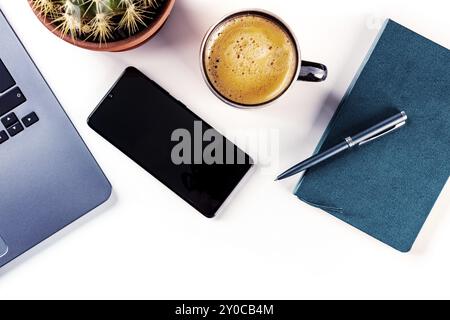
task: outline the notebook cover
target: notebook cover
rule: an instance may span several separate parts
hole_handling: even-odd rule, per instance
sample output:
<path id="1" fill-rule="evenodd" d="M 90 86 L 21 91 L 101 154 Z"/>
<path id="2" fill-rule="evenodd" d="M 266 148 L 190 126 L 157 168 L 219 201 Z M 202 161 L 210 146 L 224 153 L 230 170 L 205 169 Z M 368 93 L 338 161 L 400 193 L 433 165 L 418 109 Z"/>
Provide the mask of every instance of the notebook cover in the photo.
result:
<path id="1" fill-rule="evenodd" d="M 391 20 L 388 20 L 333 118 L 316 151 L 321 152 L 343 141 L 345 137 L 353 135 L 402 110 L 406 111 L 409 119 L 405 127 L 376 141 L 342 154 L 307 171 L 294 192 L 301 200 L 325 211 L 402 252 L 410 251 L 420 231 L 450 175 L 450 51 Z"/>

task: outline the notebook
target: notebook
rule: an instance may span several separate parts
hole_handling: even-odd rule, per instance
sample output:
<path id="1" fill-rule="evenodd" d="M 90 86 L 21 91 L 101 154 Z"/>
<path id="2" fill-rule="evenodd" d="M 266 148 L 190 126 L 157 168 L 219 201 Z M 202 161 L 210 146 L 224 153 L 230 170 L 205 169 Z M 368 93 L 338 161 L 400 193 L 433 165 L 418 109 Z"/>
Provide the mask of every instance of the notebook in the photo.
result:
<path id="1" fill-rule="evenodd" d="M 409 118 L 406 126 L 378 140 L 351 151 L 342 154 L 307 171 L 299 183 L 295 193 L 303 201 L 327 212 L 401 252 L 409 252 L 450 175 L 450 51 L 389 19 L 385 24 L 371 51 L 337 110 L 316 151 L 321 152 L 341 142 L 347 137 L 353 135 L 402 110 L 406 111 Z"/>

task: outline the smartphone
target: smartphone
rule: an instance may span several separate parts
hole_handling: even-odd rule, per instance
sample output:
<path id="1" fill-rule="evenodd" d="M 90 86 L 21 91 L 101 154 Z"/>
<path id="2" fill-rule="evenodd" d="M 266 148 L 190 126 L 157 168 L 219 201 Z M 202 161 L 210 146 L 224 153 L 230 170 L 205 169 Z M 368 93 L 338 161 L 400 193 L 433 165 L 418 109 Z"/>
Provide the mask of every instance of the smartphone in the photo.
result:
<path id="1" fill-rule="evenodd" d="M 209 218 L 215 217 L 236 189 L 250 172 L 254 165 L 252 159 L 240 149 L 186 107 L 157 84 L 135 68 L 129 66 L 89 117 L 88 125 L 95 131 L 202 214 Z"/>

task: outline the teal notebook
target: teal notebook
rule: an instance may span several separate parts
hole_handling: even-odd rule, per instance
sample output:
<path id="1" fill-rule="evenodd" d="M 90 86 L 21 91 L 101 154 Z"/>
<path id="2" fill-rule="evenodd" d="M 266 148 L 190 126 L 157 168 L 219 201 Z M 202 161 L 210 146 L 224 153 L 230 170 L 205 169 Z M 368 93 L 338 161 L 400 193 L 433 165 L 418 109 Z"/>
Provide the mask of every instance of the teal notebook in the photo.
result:
<path id="1" fill-rule="evenodd" d="M 317 153 L 343 141 L 345 137 L 353 135 L 402 110 L 406 111 L 409 118 L 407 125 L 395 132 L 356 150 L 347 152 L 312 169 L 308 170 L 300 182 L 295 193 L 302 201 L 326 211 L 336 217 L 402 252 L 410 251 L 422 227 L 450 176 L 450 51 L 406 28 L 389 19 L 385 25 L 365 62 L 335 114 L 318 147 Z"/>

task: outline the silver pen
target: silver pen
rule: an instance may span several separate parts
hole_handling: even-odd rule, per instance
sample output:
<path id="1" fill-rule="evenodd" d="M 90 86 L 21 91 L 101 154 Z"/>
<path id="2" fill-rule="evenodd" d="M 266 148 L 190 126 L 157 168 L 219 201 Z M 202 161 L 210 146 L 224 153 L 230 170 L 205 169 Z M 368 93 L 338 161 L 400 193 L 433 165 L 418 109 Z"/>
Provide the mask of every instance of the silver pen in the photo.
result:
<path id="1" fill-rule="evenodd" d="M 384 136 L 404 126 L 408 118 L 405 112 L 403 111 L 398 114 L 385 120 L 374 126 L 354 136 L 348 137 L 340 144 L 330 149 L 312 157 L 296 165 L 279 176 L 276 181 L 282 180 L 297 174 L 306 170 L 322 162 L 356 146 L 361 146 Z"/>

